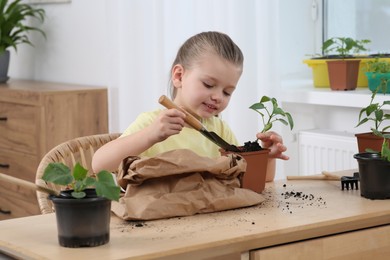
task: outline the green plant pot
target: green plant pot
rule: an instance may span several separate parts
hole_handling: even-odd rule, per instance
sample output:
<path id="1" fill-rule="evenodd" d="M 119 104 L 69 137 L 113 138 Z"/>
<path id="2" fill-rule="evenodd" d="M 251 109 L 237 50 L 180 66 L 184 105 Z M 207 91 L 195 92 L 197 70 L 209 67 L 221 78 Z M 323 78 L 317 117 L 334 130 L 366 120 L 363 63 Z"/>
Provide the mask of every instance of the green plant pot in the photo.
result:
<path id="1" fill-rule="evenodd" d="M 373 92 L 380 86 L 383 79 L 388 81 L 387 82 L 386 87 L 386 92 L 382 91 L 382 87 L 379 88 L 378 93 L 390 93 L 390 73 L 381 73 L 368 72 L 364 73 L 366 74 L 368 82 L 368 86 L 371 91 Z"/>
<path id="2" fill-rule="evenodd" d="M 61 197 L 49 196 L 49 198 L 54 204 L 57 221 L 58 239 L 60 245 L 64 247 L 69 247 L 73 248 L 82 247 L 93 247 L 105 244 L 109 242 L 109 238 L 111 210 L 111 201 L 105 198 L 97 197 L 94 189 L 90 189 L 86 191 L 87 193 L 87 197 L 82 199 L 76 199 L 69 197 L 62 197 L 69 195 L 71 191 L 63 191 Z"/>
<path id="3" fill-rule="evenodd" d="M 390 162 L 387 161 L 381 158 L 379 153 L 359 153 L 354 155 L 354 158 L 357 159 L 358 163 L 360 182 L 360 186 L 361 196 L 371 199 L 390 199 Z"/>

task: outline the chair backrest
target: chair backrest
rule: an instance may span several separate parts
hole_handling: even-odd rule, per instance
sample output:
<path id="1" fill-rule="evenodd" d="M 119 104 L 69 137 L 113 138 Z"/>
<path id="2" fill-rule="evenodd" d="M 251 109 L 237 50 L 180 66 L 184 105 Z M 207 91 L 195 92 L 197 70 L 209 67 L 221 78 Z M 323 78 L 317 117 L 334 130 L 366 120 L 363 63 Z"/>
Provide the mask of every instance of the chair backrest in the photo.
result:
<path id="1" fill-rule="evenodd" d="M 55 147 L 43 157 L 38 167 L 35 181 L 38 185 L 59 191 L 62 187 L 43 181 L 42 178 L 45 169 L 48 164 L 54 162 L 61 162 L 63 163 L 72 169 L 74 165 L 78 162 L 91 173 L 93 172 L 91 164 L 94 153 L 99 148 L 110 141 L 119 137 L 120 133 L 111 133 L 107 134 L 103 134 L 80 137 L 65 142 Z M 46 193 L 37 191 L 37 197 L 40 209 L 42 214 L 45 214 L 54 212 L 53 206 Z"/>

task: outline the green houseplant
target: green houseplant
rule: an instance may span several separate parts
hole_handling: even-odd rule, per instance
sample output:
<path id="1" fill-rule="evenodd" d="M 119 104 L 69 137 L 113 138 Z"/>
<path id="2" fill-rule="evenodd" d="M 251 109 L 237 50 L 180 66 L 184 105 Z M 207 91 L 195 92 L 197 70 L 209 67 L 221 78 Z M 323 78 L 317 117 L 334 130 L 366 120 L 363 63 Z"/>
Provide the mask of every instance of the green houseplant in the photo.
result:
<path id="1" fill-rule="evenodd" d="M 259 140 L 246 142 L 243 147 L 239 147 L 243 151 L 238 153 L 246 160 L 247 164 L 246 172 L 241 180 L 241 185 L 243 188 L 247 188 L 259 193 L 263 191 L 265 186 L 265 182 L 273 180 L 275 173 L 275 168 L 274 159 L 272 164 L 270 164 L 268 159 L 269 149 L 264 149 L 259 145 Z M 252 104 L 249 108 L 257 112 L 261 117 L 263 125 L 260 132 L 264 133 L 272 129 L 274 123 L 279 122 L 287 126 L 289 125 L 291 130 L 293 128 L 294 124 L 291 114 L 285 111 L 279 106 L 276 98 L 266 96 L 262 96 L 259 102 Z M 221 151 L 223 155 L 231 152 Z"/>
<path id="2" fill-rule="evenodd" d="M 370 40 L 355 40 L 349 37 L 334 37 L 325 41 L 322 46 L 323 55 L 315 55 L 310 59 L 302 61 L 312 68 L 313 78 L 313 85 L 320 88 L 329 87 L 336 90 L 345 89 L 345 84 L 340 86 L 340 83 L 330 84 L 328 64 L 329 61 L 341 61 L 341 64 L 348 63 L 352 63 L 356 67 L 357 60 L 359 60 L 356 55 L 361 52 L 367 50 L 365 46 L 366 44 L 370 43 Z M 357 81 L 356 85 L 348 86 L 348 89 L 352 89 L 358 87 L 367 87 L 367 79 L 363 73 L 358 73 Z M 361 63 L 365 63 L 366 59 L 361 59 L 358 71 L 361 71 L 363 67 Z M 345 79 L 346 75 L 345 66 L 340 65 L 344 71 L 343 76 Z M 355 62 L 345 62 L 350 60 L 355 60 Z"/>
<path id="3" fill-rule="evenodd" d="M 390 93 L 390 87 L 388 86 L 390 81 L 390 64 L 389 60 L 376 58 L 375 60 L 371 60 L 367 62 L 366 69 L 366 74 L 368 81 L 368 86 L 371 91 L 374 92 L 377 90 L 378 93 Z M 379 88 L 378 90 L 376 89 Z"/>
<path id="4" fill-rule="evenodd" d="M 9 47 L 13 47 L 16 51 L 19 44 L 27 44 L 32 45 L 28 33 L 31 31 L 36 31 L 45 36 L 45 34 L 41 29 L 27 24 L 29 18 L 37 19 L 41 22 L 43 22 L 45 18 L 45 11 L 40 8 L 35 8 L 19 0 L 12 1 L 6 0 L 0 0 L 0 83 L 5 83 L 8 79 L 8 71 L 10 56 Z"/>
<path id="5" fill-rule="evenodd" d="M 365 51 L 367 50 L 365 46 L 367 44 L 371 42 L 371 41 L 367 39 L 361 40 L 355 40 L 349 37 L 334 37 L 325 41 L 322 46 L 322 51 L 323 51 L 325 55 L 329 55 L 331 53 L 335 53 L 337 54 L 336 58 L 347 59 L 345 58 L 352 57 L 352 54 L 360 53 L 361 51 Z"/>
<path id="6" fill-rule="evenodd" d="M 365 152 L 369 148 L 377 151 L 381 150 L 383 140 L 382 136 L 374 133 L 380 133 L 384 134 L 390 129 L 390 125 L 385 125 L 385 123 L 390 121 L 390 114 L 386 113 L 386 112 L 390 106 L 390 100 L 385 100 L 382 102 L 376 102 L 376 97 L 379 90 L 383 88 L 380 84 L 376 89 L 371 96 L 370 103 L 365 107 L 360 110 L 359 114 L 357 127 L 370 122 L 372 123 L 371 132 L 354 134 L 357 137 L 359 152 Z"/>
<path id="7" fill-rule="evenodd" d="M 390 150 L 389 146 L 390 134 L 377 131 L 373 128 L 373 133 L 383 139 L 381 147 L 380 152 L 371 149 L 367 149 L 367 152 L 361 152 L 354 155 L 354 158 L 358 161 L 360 182 L 361 184 L 361 196 L 371 199 L 390 199 Z"/>
<path id="8" fill-rule="evenodd" d="M 58 238 L 60 246 L 69 247 L 89 247 L 102 245 L 109 242 L 109 228 L 111 213 L 111 200 L 119 201 L 120 188 L 115 182 L 112 174 L 107 171 L 102 171 L 93 176 L 88 175 L 88 171 L 77 162 L 72 171 L 68 166 L 61 163 L 49 163 L 45 169 L 42 179 L 47 182 L 66 187 L 66 190 L 62 191 L 59 196 L 50 195 L 49 198 L 53 202 L 57 220 Z"/>
<path id="9" fill-rule="evenodd" d="M 332 53 L 332 52 L 337 54 L 334 60 L 330 60 L 325 63 L 327 63 L 330 86 L 332 90 L 352 90 L 356 89 L 359 72 L 360 59 L 355 58 L 353 59 L 346 59 L 352 57 L 352 55 L 366 50 L 365 45 L 371 42 L 367 39 L 361 40 L 355 40 L 351 38 L 347 37 L 334 37 L 325 41 L 322 46 L 322 51 L 326 54 Z"/>
<path id="10" fill-rule="evenodd" d="M 287 126 L 290 126 L 290 130 L 292 130 L 294 126 L 293 118 L 290 113 L 283 110 L 278 104 L 276 98 L 272 98 L 267 96 L 263 96 L 259 102 L 252 104 L 249 108 L 253 110 L 258 113 L 261 117 L 263 125 L 261 132 L 263 133 L 269 130 L 273 127 L 273 123 L 280 122 Z"/>

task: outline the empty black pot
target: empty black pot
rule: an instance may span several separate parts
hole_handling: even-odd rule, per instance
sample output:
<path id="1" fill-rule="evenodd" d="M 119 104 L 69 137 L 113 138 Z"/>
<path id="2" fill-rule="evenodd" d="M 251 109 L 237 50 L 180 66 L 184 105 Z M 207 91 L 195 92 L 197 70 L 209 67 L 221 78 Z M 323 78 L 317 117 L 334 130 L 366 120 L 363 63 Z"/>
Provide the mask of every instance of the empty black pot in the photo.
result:
<path id="1" fill-rule="evenodd" d="M 76 199 L 68 195 L 73 191 L 63 191 L 61 197 L 49 196 L 49 199 L 53 201 L 57 220 L 58 238 L 60 245 L 64 247 L 70 247 L 74 248 L 79 247 L 92 247 L 102 245 L 109 242 L 110 221 L 111 213 L 111 201 L 105 198 L 97 197 L 94 189 L 88 189 L 86 198 Z"/>
<path id="2" fill-rule="evenodd" d="M 354 158 L 358 160 L 359 171 L 361 196 L 371 199 L 390 199 L 390 162 L 382 159 L 379 153 L 359 153 L 354 155 Z"/>

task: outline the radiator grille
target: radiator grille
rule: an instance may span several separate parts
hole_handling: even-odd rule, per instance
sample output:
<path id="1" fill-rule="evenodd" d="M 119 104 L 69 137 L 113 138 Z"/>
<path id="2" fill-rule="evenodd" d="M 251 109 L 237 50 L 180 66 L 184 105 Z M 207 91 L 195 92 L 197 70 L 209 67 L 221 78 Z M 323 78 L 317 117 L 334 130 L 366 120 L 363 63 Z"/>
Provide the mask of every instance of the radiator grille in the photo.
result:
<path id="1" fill-rule="evenodd" d="M 317 174 L 324 170 L 329 171 L 334 171 L 359 168 L 357 162 L 353 157 L 354 154 L 358 152 L 357 143 L 356 138 L 353 133 L 342 132 L 330 130 L 318 129 L 310 130 L 300 131 L 298 135 L 299 153 L 299 171 L 300 175 L 304 175 Z"/>

